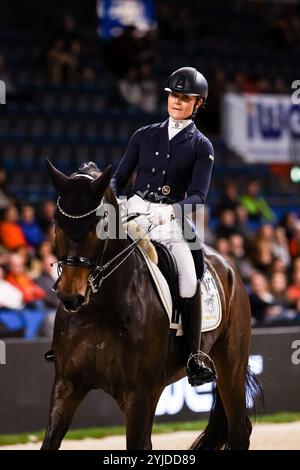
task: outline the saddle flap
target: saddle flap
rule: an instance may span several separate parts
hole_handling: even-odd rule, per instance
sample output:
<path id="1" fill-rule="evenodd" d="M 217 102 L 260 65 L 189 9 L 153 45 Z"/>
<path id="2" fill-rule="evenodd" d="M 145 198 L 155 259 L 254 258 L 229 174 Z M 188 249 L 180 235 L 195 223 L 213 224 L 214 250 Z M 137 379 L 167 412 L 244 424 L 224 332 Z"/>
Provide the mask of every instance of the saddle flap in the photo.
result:
<path id="1" fill-rule="evenodd" d="M 172 310 L 172 323 L 178 323 L 179 321 L 180 304 L 179 283 L 178 272 L 176 260 L 174 256 L 170 250 L 164 245 L 156 241 L 151 241 L 154 245 L 158 255 L 158 267 L 167 281 L 171 293 L 173 309 Z"/>

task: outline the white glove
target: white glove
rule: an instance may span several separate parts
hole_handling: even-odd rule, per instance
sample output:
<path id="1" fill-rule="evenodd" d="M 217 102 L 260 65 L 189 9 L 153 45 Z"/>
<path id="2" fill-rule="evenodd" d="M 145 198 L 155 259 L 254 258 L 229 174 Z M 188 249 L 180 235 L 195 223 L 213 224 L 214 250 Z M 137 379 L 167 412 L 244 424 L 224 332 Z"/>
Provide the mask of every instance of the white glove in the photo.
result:
<path id="1" fill-rule="evenodd" d="M 174 210 L 173 209 L 172 205 L 162 205 L 159 207 L 155 208 L 155 211 L 148 218 L 150 222 L 154 225 L 161 225 L 169 222 L 175 218 Z"/>

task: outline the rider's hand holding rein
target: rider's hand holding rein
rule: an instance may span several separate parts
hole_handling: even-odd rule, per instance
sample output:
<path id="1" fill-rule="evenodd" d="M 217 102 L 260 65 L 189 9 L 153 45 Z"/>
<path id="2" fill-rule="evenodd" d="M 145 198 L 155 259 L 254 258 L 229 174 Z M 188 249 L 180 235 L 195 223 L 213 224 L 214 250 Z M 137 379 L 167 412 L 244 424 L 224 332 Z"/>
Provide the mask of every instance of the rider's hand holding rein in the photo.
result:
<path id="1" fill-rule="evenodd" d="M 155 212 L 148 217 L 149 221 L 154 225 L 161 225 L 165 224 L 169 222 L 175 218 L 174 210 L 172 206 L 173 205 L 161 205 L 163 206 L 157 208 Z"/>

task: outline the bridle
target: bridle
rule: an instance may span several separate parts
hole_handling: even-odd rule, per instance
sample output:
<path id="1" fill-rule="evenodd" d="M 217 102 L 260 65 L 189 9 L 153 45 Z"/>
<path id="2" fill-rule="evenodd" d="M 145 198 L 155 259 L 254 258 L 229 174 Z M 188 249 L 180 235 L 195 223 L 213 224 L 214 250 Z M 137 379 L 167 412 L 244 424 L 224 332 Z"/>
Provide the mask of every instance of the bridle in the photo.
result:
<path id="1" fill-rule="evenodd" d="M 103 249 L 99 251 L 96 259 L 93 259 L 80 256 L 63 256 L 58 259 L 58 278 L 52 289 L 57 294 L 59 284 L 61 279 L 62 271 L 62 266 L 81 267 L 92 269 L 87 281 L 88 286 L 85 304 L 88 302 L 90 290 L 94 293 L 98 292 L 104 280 L 105 280 L 132 254 L 140 240 L 144 238 L 155 226 L 149 228 L 147 232 L 135 240 L 128 246 L 106 263 L 102 264 L 104 255 L 108 242 L 108 235 L 104 238 Z M 57 200 L 57 207 L 60 213 L 65 217 L 73 219 L 82 219 L 104 208 L 106 202 L 105 197 L 102 198 L 100 204 L 94 209 L 88 212 L 78 215 L 69 214 L 60 207 L 60 195 Z M 103 215 L 99 216 L 101 223 L 104 227 L 108 225 L 108 210 L 103 210 Z M 137 212 L 129 215 L 126 218 L 126 223 L 142 215 L 149 215 L 147 214 Z M 92 176 L 84 174 L 77 174 L 74 176 L 85 176 L 94 179 Z M 111 267 L 117 260 L 117 264 L 111 268 Z"/>
<path id="2" fill-rule="evenodd" d="M 96 259 L 89 258 L 81 256 L 73 256 L 69 255 L 60 257 L 57 262 L 58 266 L 58 278 L 54 285 L 52 289 L 57 293 L 58 286 L 61 279 L 62 271 L 62 266 L 77 267 L 82 267 L 87 268 L 92 270 L 88 278 L 88 284 L 94 292 L 92 280 L 98 267 L 102 262 L 103 257 L 108 241 L 107 236 L 104 241 L 103 248 L 99 253 Z M 105 197 L 102 198 L 100 203 L 97 207 L 92 210 L 79 215 L 75 215 L 68 213 L 61 208 L 60 201 L 60 195 L 57 200 L 57 208 L 60 213 L 65 217 L 72 219 L 83 219 L 100 210 L 104 207 L 105 201 Z M 101 222 L 104 226 L 107 224 L 107 220 L 108 212 L 104 211 L 102 216 L 98 216 L 101 218 Z M 88 175 L 79 175 L 82 176 L 90 176 Z"/>

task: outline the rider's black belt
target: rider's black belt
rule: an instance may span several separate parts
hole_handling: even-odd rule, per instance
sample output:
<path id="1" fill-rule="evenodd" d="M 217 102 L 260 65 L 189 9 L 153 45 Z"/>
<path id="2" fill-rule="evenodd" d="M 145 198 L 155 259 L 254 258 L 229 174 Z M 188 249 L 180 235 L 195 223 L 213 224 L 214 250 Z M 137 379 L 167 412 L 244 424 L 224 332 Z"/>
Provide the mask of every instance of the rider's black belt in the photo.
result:
<path id="1" fill-rule="evenodd" d="M 153 203 L 169 204 L 173 204 L 177 201 L 161 194 L 154 192 L 150 191 L 148 192 L 143 194 L 137 193 L 136 194 L 143 199 Z"/>

